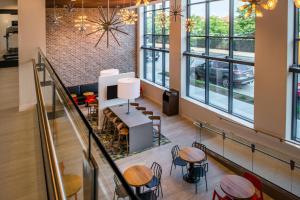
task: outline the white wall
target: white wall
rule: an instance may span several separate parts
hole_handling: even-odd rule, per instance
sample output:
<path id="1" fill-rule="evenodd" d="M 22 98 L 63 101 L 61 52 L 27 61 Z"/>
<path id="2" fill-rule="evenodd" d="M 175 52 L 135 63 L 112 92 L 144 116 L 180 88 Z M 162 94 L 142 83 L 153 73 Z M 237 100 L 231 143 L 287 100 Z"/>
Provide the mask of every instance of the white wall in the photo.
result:
<path id="1" fill-rule="evenodd" d="M 198 120 L 206 122 L 245 138 L 256 143 L 271 147 L 296 159 L 300 159 L 300 149 L 289 144 L 281 142 L 277 139 L 254 132 L 254 129 L 270 132 L 276 136 L 284 138 L 286 135 L 290 140 L 291 108 L 291 78 L 288 69 L 292 62 L 293 17 L 293 0 L 287 1 L 278 1 L 277 8 L 273 11 L 266 11 L 263 18 L 257 20 L 256 27 L 255 72 L 256 73 L 255 82 L 255 115 L 254 124 L 248 123 L 240 119 L 206 105 L 185 97 L 185 59 L 181 54 L 185 47 L 185 44 L 180 43 L 180 39 L 185 42 L 184 32 L 184 28 L 171 20 L 170 30 L 170 87 L 179 90 L 181 94 L 180 105 L 180 115 L 191 120 Z M 147 81 L 143 81 L 142 84 L 144 95 L 157 103 L 161 104 L 162 95 L 163 89 L 155 86 Z M 220 119 L 222 117 L 246 125 L 247 127 L 234 124 Z"/>
<path id="2" fill-rule="evenodd" d="M 31 59 L 36 58 L 37 54 L 38 47 L 40 47 L 45 53 L 46 49 L 46 32 L 45 19 L 46 21 L 45 12 L 45 0 L 31 0 L 30 2 L 25 0 L 19 0 L 18 4 L 19 22 L 19 110 L 21 111 L 31 107 L 36 104 L 34 85 L 32 65 Z"/>

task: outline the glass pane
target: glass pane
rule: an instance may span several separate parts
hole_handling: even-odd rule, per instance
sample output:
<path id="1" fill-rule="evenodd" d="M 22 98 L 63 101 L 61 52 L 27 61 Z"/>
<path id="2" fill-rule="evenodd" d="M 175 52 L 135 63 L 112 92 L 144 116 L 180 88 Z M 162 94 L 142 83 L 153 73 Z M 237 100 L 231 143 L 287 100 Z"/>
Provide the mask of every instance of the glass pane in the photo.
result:
<path id="1" fill-rule="evenodd" d="M 146 34 L 152 34 L 153 25 L 152 20 L 152 16 L 153 12 L 146 12 L 146 17 L 145 21 L 146 19 L 145 23 L 146 29 L 145 27 Z"/>
<path id="2" fill-rule="evenodd" d="M 164 39 L 165 49 L 169 49 L 169 36 L 164 36 Z"/>
<path id="3" fill-rule="evenodd" d="M 162 85 L 162 80 L 163 82 L 162 78 L 163 74 L 162 57 L 162 52 L 156 51 L 154 51 L 155 67 L 155 83 L 160 84 L 158 85 Z"/>
<path id="4" fill-rule="evenodd" d="M 155 36 L 155 48 L 163 48 L 163 37 L 161 36 Z"/>
<path id="5" fill-rule="evenodd" d="M 251 61 L 254 62 L 254 59 L 255 43 L 254 39 L 234 39 L 233 42 L 233 55 L 235 59 Z"/>
<path id="6" fill-rule="evenodd" d="M 205 53 L 205 38 L 203 37 L 190 37 L 190 51 L 193 52 L 198 53 L 202 54 L 200 53 Z"/>
<path id="7" fill-rule="evenodd" d="M 210 38 L 209 47 L 209 55 L 211 56 L 224 57 L 229 55 L 229 42 L 228 38 Z"/>
<path id="8" fill-rule="evenodd" d="M 166 18 L 166 24 L 164 28 L 165 33 L 163 34 L 168 35 L 169 35 L 169 30 L 170 32 L 169 28 L 170 30 L 170 16 L 169 18 L 170 10 L 168 9 L 165 10 Z"/>
<path id="9" fill-rule="evenodd" d="M 205 34 L 205 4 L 198 4 L 190 6 L 190 18 L 194 20 L 195 24 L 195 26 L 193 30 L 191 31 L 190 35 L 193 36 L 204 36 Z"/>
<path id="10" fill-rule="evenodd" d="M 296 137 L 297 138 L 295 139 L 300 140 L 300 75 L 298 75 L 298 80 L 297 95 L 296 100 L 297 98 L 296 102 L 297 100 L 296 113 L 297 113 L 296 116 L 297 114 L 296 121 L 296 134 L 297 132 Z"/>
<path id="11" fill-rule="evenodd" d="M 162 9 L 162 3 L 158 3 L 156 4 L 155 5 L 155 9 Z"/>
<path id="12" fill-rule="evenodd" d="M 159 11 L 155 11 L 155 16 L 154 20 L 155 20 L 154 24 L 155 32 L 156 35 L 161 35 L 163 34 L 163 30 L 162 21 L 161 22 L 162 15 L 166 15 L 165 14 L 163 10 L 157 10 Z"/>
<path id="13" fill-rule="evenodd" d="M 152 59 L 153 61 L 152 51 L 150 50 L 144 50 L 144 78 L 150 81 L 154 81 L 152 79 Z"/>
<path id="14" fill-rule="evenodd" d="M 300 196 L 300 171 L 299 164 L 297 168 L 296 166 L 293 172 L 292 170 L 292 176 L 293 180 L 291 181 L 293 181 L 292 184 L 292 193 L 293 193 L 298 196 Z"/>
<path id="15" fill-rule="evenodd" d="M 206 70 L 205 60 L 200 58 L 190 57 L 189 58 L 189 68 L 190 66 L 189 72 L 190 70 L 189 79 L 189 92 L 188 96 L 192 97 L 193 98 L 204 102 L 205 100 L 205 68 Z"/>
<path id="16" fill-rule="evenodd" d="M 224 141 L 224 157 L 237 164 L 251 171 L 252 171 L 252 157 L 251 144 L 245 140 L 239 137 L 232 135 L 225 134 L 228 135 Z M 239 143 L 235 141 L 239 141 L 241 143 Z"/>
<path id="17" fill-rule="evenodd" d="M 255 33 L 255 16 L 244 17 L 246 10 L 242 11 L 240 11 L 239 7 L 245 4 L 245 3 L 239 0 L 235 0 L 234 3 L 234 36 L 253 37 L 254 37 Z"/>
<path id="18" fill-rule="evenodd" d="M 165 87 L 169 88 L 169 53 L 165 53 Z"/>
<path id="19" fill-rule="evenodd" d="M 246 65 L 238 64 L 234 64 L 233 67 L 233 113 L 241 116 L 251 120 L 254 120 L 254 68 L 255 67 Z"/>
<path id="20" fill-rule="evenodd" d="M 229 0 L 224 0 L 222 1 L 211 2 L 210 5 L 210 16 L 209 32 L 210 36 L 228 36 L 229 34 Z"/>
<path id="21" fill-rule="evenodd" d="M 217 133 L 213 131 L 209 131 L 208 129 L 202 129 L 201 134 L 201 143 L 205 145 L 208 149 L 218 154 L 223 156 L 223 147 L 224 149 L 223 140 L 223 136 L 218 134 Z"/>
<path id="22" fill-rule="evenodd" d="M 209 64 L 209 104 L 216 106 L 227 111 L 228 109 L 228 97 L 229 77 L 229 63 L 217 61 L 210 61 Z"/>
<path id="23" fill-rule="evenodd" d="M 152 35 L 145 35 L 144 38 L 145 46 L 149 47 L 153 47 L 152 40 Z"/>
<path id="24" fill-rule="evenodd" d="M 170 5 L 169 1 L 165 1 L 165 8 L 169 8 L 170 6 Z"/>

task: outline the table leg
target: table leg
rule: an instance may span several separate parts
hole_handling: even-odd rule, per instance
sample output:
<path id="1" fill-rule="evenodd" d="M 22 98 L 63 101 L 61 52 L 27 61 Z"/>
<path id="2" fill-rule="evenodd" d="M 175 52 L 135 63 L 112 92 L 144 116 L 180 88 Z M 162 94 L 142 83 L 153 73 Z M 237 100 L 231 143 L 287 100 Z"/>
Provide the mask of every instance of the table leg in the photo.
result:
<path id="1" fill-rule="evenodd" d="M 141 187 L 136 187 L 136 193 L 138 197 L 141 193 L 140 188 Z"/>
<path id="2" fill-rule="evenodd" d="M 190 164 L 188 171 L 188 173 L 183 176 L 185 177 L 183 177 L 186 182 L 193 183 L 197 182 L 197 181 L 194 174 L 194 163 L 190 163 L 189 166 Z"/>

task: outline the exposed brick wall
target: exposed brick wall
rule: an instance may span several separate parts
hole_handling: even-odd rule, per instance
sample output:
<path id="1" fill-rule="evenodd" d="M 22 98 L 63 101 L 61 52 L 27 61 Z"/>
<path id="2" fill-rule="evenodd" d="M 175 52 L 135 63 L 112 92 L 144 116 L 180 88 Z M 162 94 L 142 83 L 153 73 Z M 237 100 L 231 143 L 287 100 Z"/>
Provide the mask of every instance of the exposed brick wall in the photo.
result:
<path id="1" fill-rule="evenodd" d="M 70 13 L 61 8 L 57 9 L 58 15 L 62 17 L 58 25 L 53 24 L 50 17 L 53 15 L 53 9 L 49 8 L 47 11 L 47 56 L 50 61 L 65 84 L 68 86 L 97 82 L 100 71 L 104 69 L 117 68 L 122 72 L 135 71 L 136 65 L 136 26 L 134 25 L 124 26 L 122 29 L 130 35 L 116 34 L 121 46 L 120 48 L 111 35 L 109 40 L 110 44 L 109 48 L 106 47 L 106 37 L 104 37 L 96 48 L 94 47 L 100 35 L 95 35 L 95 34 L 88 36 L 85 35 L 91 31 L 90 27 L 86 32 L 82 34 L 74 26 L 74 21 L 81 14 L 80 9 L 76 9 L 75 12 Z M 85 9 L 85 15 L 90 19 L 97 19 L 98 15 L 98 9 L 94 8 Z"/>

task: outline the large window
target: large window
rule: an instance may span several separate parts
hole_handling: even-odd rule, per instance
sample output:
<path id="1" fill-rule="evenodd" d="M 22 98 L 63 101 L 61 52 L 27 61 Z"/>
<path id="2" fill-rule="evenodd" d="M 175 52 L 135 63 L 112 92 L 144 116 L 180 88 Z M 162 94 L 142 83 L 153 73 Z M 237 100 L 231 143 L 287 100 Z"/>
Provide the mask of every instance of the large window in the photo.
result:
<path id="1" fill-rule="evenodd" d="M 213 1 L 213 2 L 198 0 L 188 0 L 187 9 L 187 16 L 195 21 L 195 26 L 192 31 L 187 33 L 187 50 L 184 54 L 187 59 L 187 96 L 249 121 L 253 121 L 254 117 L 254 51 L 255 17 L 244 18 L 244 13 L 238 9 L 243 3 L 239 0 L 233 0 Z"/>
<path id="2" fill-rule="evenodd" d="M 295 16 L 296 14 L 295 21 L 295 25 L 294 54 L 294 64 L 289 71 L 293 72 L 293 113 L 292 123 L 293 125 L 293 130 L 292 139 L 297 141 L 300 142 L 300 52 L 299 48 L 300 42 L 300 33 L 299 29 L 300 25 L 300 20 L 299 9 L 295 9 Z"/>
<path id="3" fill-rule="evenodd" d="M 144 11 L 144 43 L 142 47 L 144 56 L 143 58 L 144 72 L 144 78 L 152 82 L 167 88 L 169 87 L 169 25 L 169 1 L 165 1 L 162 3 L 158 3 L 153 5 L 145 6 Z M 167 15 L 166 16 L 166 22 L 165 27 L 163 27 L 160 20 L 163 14 Z"/>

